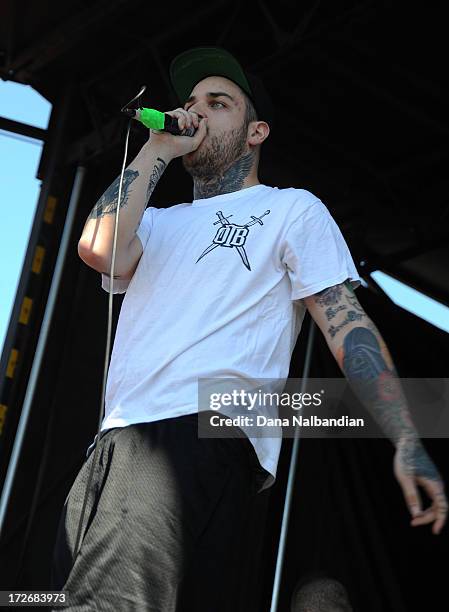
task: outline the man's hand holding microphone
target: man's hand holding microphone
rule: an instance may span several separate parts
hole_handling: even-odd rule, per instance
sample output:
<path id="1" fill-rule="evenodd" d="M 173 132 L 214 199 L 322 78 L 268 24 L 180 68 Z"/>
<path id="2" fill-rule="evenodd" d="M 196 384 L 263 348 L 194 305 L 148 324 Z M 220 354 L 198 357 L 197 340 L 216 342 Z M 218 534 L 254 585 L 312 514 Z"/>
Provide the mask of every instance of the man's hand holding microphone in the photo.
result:
<path id="1" fill-rule="evenodd" d="M 182 108 L 178 108 L 174 110 L 164 113 L 177 121 L 177 126 L 182 133 L 179 135 L 175 135 L 166 130 L 160 130 L 150 129 L 150 134 L 149 141 L 152 147 L 154 146 L 156 150 L 160 150 L 167 162 L 171 159 L 185 155 L 196 150 L 204 139 L 207 133 L 207 118 L 200 118 L 197 113 L 187 111 Z M 194 134 L 190 136 L 186 134 L 190 133 L 189 132 Z"/>

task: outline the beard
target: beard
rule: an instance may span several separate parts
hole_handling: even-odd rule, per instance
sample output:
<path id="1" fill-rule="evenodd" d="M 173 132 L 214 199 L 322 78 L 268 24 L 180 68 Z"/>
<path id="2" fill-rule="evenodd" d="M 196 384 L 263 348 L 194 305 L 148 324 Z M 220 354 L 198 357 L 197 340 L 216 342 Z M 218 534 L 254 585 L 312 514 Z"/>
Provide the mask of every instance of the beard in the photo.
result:
<path id="1" fill-rule="evenodd" d="M 203 182 L 215 181 L 220 178 L 231 165 L 246 152 L 247 125 L 243 124 L 240 128 L 237 128 L 219 136 L 206 137 L 196 150 L 182 157 L 182 162 L 185 169 L 192 177 L 196 181 L 205 181 Z"/>

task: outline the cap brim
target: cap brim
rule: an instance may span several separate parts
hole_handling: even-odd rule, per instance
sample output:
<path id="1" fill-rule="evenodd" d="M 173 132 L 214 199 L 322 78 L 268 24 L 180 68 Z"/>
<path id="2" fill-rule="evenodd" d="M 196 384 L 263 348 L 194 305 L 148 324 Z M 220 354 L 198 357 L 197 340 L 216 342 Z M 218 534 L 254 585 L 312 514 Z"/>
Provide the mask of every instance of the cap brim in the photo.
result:
<path id="1" fill-rule="evenodd" d="M 199 47 L 184 52 L 175 57 L 171 62 L 169 72 L 172 85 L 182 105 L 190 94 L 194 86 L 201 80 L 209 76 L 222 76 L 231 80 L 241 87 L 251 98 L 253 93 L 241 66 L 237 61 L 229 52 L 224 49 L 213 47 Z"/>

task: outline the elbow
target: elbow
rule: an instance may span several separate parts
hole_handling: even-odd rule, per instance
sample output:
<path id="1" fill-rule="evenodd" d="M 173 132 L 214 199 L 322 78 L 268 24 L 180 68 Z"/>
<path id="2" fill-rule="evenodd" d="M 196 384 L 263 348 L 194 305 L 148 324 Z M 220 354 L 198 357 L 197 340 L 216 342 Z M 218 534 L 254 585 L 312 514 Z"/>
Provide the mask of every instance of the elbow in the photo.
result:
<path id="1" fill-rule="evenodd" d="M 111 257 L 107 258 L 96 253 L 90 248 L 85 246 L 81 239 L 78 243 L 78 254 L 81 260 L 89 267 L 100 273 L 109 275 L 111 263 Z M 123 265 L 123 259 L 118 252 L 117 255 L 114 268 L 114 278 L 129 278 L 132 276 L 129 272 L 127 267 Z"/>
<path id="2" fill-rule="evenodd" d="M 78 255 L 83 262 L 88 266 L 93 269 L 99 271 L 106 269 L 106 266 L 103 258 L 99 257 L 92 249 L 88 247 L 80 240 L 77 247 Z"/>
<path id="3" fill-rule="evenodd" d="M 93 251 L 85 245 L 85 244 L 81 239 L 78 243 L 78 247 L 77 248 L 78 252 L 78 256 L 86 263 L 89 263 L 93 261 L 94 255 Z"/>

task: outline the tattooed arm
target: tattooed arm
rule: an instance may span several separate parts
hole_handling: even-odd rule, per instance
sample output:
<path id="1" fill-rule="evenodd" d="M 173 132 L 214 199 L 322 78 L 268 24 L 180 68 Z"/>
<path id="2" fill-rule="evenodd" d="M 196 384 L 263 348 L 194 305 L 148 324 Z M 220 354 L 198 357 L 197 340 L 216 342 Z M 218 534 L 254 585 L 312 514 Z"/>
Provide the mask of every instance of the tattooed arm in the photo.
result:
<path id="1" fill-rule="evenodd" d="M 207 122 L 199 120 L 197 115 L 180 108 L 167 113 L 178 119 L 178 125 L 182 129 L 194 126 L 198 129 L 193 137 L 175 136 L 166 132 L 151 131 L 151 135 L 134 160 L 125 170 L 124 175 L 120 206 L 119 225 L 117 239 L 115 270 L 118 278 L 131 278 L 142 253 L 142 245 L 136 235 L 148 201 L 167 165 L 173 159 L 195 150 L 206 136 Z M 115 216 L 118 204 L 119 176 L 99 199 L 88 217 L 78 244 L 78 254 L 91 267 L 103 272 L 110 269 L 114 232 Z"/>
<path id="2" fill-rule="evenodd" d="M 142 245 L 136 237 L 136 231 L 139 226 L 149 198 L 169 162 L 168 156 L 157 148 L 150 145 L 149 140 L 142 148 L 134 160 L 126 169 L 124 174 L 121 198 L 115 269 L 114 277 L 123 278 L 131 275 L 142 252 Z M 86 222 L 78 247 L 79 255 L 86 263 L 102 272 L 109 271 L 114 233 L 114 222 L 118 204 L 119 177 L 117 177 L 95 204 Z"/>
<path id="3" fill-rule="evenodd" d="M 360 304 L 348 280 L 303 299 L 304 303 L 325 337 L 326 341 L 340 368 L 356 394 L 396 448 L 394 463 L 394 473 L 402 489 L 408 507 L 413 517 L 412 526 L 434 522 L 433 533 L 438 534 L 445 523 L 448 506 L 440 474 L 421 443 L 410 416 L 398 376 L 389 351 L 379 331 Z M 422 486 L 433 502 L 431 506 L 423 511 L 417 484 Z"/>

